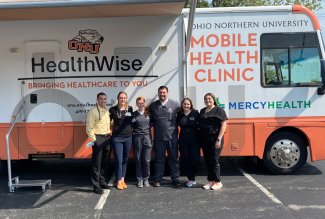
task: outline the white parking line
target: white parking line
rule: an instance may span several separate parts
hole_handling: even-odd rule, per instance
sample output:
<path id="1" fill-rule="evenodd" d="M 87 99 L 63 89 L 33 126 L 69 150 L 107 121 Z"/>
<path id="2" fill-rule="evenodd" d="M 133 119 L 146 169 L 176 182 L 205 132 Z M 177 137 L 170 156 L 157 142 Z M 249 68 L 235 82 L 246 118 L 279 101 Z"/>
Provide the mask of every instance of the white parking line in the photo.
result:
<path id="1" fill-rule="evenodd" d="M 304 209 L 321 209 L 321 210 L 325 209 L 325 205 L 311 205 L 307 206 L 295 205 L 292 204 L 288 206 L 290 209 L 298 211 Z"/>
<path id="2" fill-rule="evenodd" d="M 283 206 L 283 204 L 279 199 L 275 197 L 275 195 L 270 192 L 258 182 L 252 177 L 243 170 L 241 168 L 237 167 L 236 167 L 244 176 L 256 186 L 268 197 L 274 202 L 279 205 Z"/>
<path id="3" fill-rule="evenodd" d="M 95 219 L 99 219 L 101 215 L 101 212 L 103 208 L 104 204 L 105 204 L 109 194 L 110 194 L 110 190 L 104 190 L 104 192 L 101 196 L 96 206 L 95 207 L 95 213 L 94 217 Z"/>
<path id="4" fill-rule="evenodd" d="M 101 210 L 103 207 L 105 203 L 110 192 L 110 190 L 104 190 L 104 192 L 101 196 L 96 206 L 95 207 L 96 210 Z"/>

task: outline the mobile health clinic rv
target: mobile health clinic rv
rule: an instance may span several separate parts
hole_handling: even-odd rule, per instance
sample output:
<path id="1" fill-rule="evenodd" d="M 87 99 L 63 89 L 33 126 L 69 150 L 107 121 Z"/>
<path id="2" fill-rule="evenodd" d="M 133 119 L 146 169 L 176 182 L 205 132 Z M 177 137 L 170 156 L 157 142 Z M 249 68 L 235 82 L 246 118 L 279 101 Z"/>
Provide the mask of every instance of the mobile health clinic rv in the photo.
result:
<path id="1" fill-rule="evenodd" d="M 325 126 L 324 72 L 324 49 L 320 31 L 320 26 L 316 16 L 309 10 L 301 6 L 293 6 L 200 9 L 196 10 L 187 62 L 186 87 L 188 96 L 192 98 L 198 108 L 203 107 L 203 95 L 209 91 L 216 95 L 218 104 L 225 109 L 230 119 L 228 128 L 225 134 L 226 140 L 222 155 L 231 156 L 255 156 L 261 158 L 270 170 L 277 173 L 289 173 L 303 166 L 306 162 L 308 147 L 312 161 L 320 160 L 325 158 L 324 140 Z"/>
<path id="2" fill-rule="evenodd" d="M 224 108 L 229 116 L 229 123 L 225 136 L 224 156 L 255 156 L 262 159 L 270 170 L 277 173 L 291 172 L 301 167 L 306 161 L 308 147 L 313 161 L 325 159 L 325 151 L 322 146 L 325 123 L 324 74 L 323 66 L 324 51 L 318 20 L 307 8 L 296 6 L 200 9 L 182 10 L 185 1 L 176 0 L 92 1 L 12 1 L 8 3 L 0 3 L 0 37 L 2 46 L 0 52 L 1 73 L 0 92 L 1 99 L 0 116 L 0 158 L 3 162 L 9 157 L 14 160 L 60 158 L 89 158 L 92 151 L 86 149 L 85 121 L 87 112 L 96 104 L 96 94 L 104 91 L 108 96 L 108 107 L 115 105 L 118 91 L 124 91 L 128 94 L 130 104 L 134 106 L 136 97 L 143 96 L 150 101 L 156 99 L 157 88 L 165 84 L 169 89 L 169 97 L 180 102 L 185 95 L 193 99 L 195 108 L 203 108 L 203 95 L 208 92 L 214 93 L 220 106 Z M 10 152 L 6 152 L 6 144 Z"/>

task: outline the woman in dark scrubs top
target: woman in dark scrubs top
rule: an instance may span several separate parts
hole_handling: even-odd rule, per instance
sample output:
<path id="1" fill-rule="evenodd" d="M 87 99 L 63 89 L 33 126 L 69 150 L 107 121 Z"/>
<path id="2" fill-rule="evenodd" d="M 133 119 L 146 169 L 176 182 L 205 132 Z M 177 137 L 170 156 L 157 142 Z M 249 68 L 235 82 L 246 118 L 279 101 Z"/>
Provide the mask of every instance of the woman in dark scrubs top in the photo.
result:
<path id="1" fill-rule="evenodd" d="M 197 110 L 193 109 L 193 105 L 191 99 L 187 98 L 184 98 L 181 103 L 181 110 L 177 116 L 177 121 L 179 128 L 180 126 L 179 144 L 181 164 L 183 165 L 188 180 L 186 183 L 186 187 L 191 187 L 196 184 L 195 177 L 200 160 L 200 148 L 198 138 L 198 122 L 199 114 Z"/>
<path id="2" fill-rule="evenodd" d="M 223 147 L 224 141 L 223 137 L 226 129 L 228 117 L 223 109 L 217 105 L 215 96 L 211 93 L 208 93 L 204 96 L 204 100 L 206 107 L 200 110 L 199 121 L 199 129 L 200 141 L 203 151 L 205 160 L 208 170 L 208 183 L 203 186 L 203 189 L 208 189 L 217 190 L 222 188 L 222 185 L 220 177 L 220 165 L 218 161 Z"/>
<path id="3" fill-rule="evenodd" d="M 113 120 L 112 143 L 114 149 L 115 161 L 115 174 L 117 185 L 116 184 L 117 189 L 122 190 L 127 188 L 125 181 L 125 176 L 127 168 L 128 160 L 128 156 L 131 148 L 132 138 L 132 129 L 131 124 L 133 109 L 132 107 L 128 105 L 127 96 L 126 92 L 120 91 L 117 97 L 118 104 L 110 108 L 109 111 L 111 120 Z"/>

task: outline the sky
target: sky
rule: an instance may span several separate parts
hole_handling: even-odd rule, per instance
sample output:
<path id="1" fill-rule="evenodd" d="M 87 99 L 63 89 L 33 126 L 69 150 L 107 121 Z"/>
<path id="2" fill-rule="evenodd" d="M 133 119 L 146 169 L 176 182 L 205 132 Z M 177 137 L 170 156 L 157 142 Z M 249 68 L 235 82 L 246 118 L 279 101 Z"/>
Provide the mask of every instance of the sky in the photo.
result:
<path id="1" fill-rule="evenodd" d="M 315 11 L 315 14 L 318 16 L 321 27 L 323 38 L 324 40 L 325 38 L 325 0 L 322 0 L 322 9 L 321 9 L 317 11 Z M 208 1 L 210 4 L 212 0 L 208 0 Z"/>
<path id="2" fill-rule="evenodd" d="M 322 0 L 322 9 L 318 11 L 315 12 L 319 20 L 321 26 L 321 30 L 323 38 L 324 40 L 325 38 L 325 0 Z"/>
<path id="3" fill-rule="evenodd" d="M 316 11 L 316 14 L 325 14 L 325 0 L 322 0 L 322 9 L 321 9 L 318 11 Z"/>

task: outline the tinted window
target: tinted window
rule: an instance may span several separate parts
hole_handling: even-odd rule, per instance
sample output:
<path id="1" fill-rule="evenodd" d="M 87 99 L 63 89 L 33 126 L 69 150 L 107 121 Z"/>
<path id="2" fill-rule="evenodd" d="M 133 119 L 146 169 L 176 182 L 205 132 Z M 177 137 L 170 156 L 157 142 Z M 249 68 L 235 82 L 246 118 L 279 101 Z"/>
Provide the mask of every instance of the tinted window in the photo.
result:
<path id="1" fill-rule="evenodd" d="M 262 69 L 262 85 L 265 86 L 275 87 L 290 86 L 317 86 L 321 83 L 320 68 L 320 60 L 319 47 L 317 41 L 317 37 L 316 33 L 295 33 L 285 34 L 279 33 L 281 34 L 262 34 L 261 39 L 262 55 L 261 59 Z"/>

